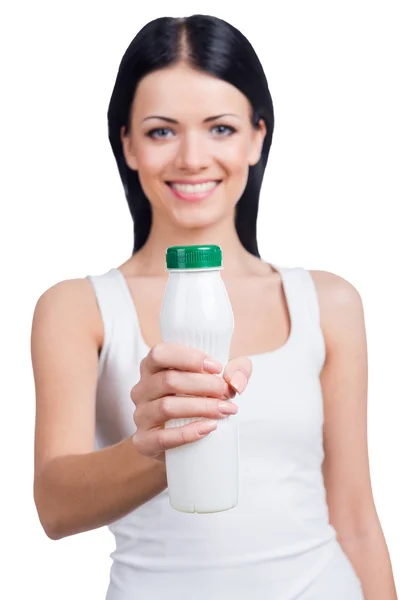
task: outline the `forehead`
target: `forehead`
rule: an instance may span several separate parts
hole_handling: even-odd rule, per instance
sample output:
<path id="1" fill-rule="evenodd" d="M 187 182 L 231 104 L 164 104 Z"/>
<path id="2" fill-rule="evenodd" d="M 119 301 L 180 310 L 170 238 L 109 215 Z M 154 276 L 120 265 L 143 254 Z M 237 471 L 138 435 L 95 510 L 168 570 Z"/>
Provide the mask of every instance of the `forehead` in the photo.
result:
<path id="1" fill-rule="evenodd" d="M 250 103 L 244 94 L 233 85 L 212 75 L 198 71 L 186 66 L 175 66 L 153 72 L 145 76 L 140 82 L 137 88 L 132 108 L 134 117 L 143 118 L 151 113 L 173 117 L 178 115 L 197 116 L 206 117 L 212 115 L 233 112 L 244 117 L 248 115 L 250 110 Z"/>

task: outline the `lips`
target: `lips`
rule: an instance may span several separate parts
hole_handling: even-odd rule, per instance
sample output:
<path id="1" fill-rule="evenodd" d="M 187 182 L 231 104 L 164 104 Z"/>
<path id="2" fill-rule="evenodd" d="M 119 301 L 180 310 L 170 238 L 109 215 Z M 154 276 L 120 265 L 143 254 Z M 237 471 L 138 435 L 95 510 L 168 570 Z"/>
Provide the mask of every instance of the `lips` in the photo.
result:
<path id="1" fill-rule="evenodd" d="M 187 182 L 189 181 L 181 182 L 176 181 L 172 182 L 166 182 L 172 193 L 180 199 L 194 202 L 200 200 L 207 198 L 216 190 L 221 180 L 211 180 L 209 179 L 202 182 Z M 208 184 L 215 184 L 208 186 L 204 185 L 203 184 Z M 196 185 L 201 187 L 195 190 Z M 189 188 L 185 187 L 189 185 Z"/>

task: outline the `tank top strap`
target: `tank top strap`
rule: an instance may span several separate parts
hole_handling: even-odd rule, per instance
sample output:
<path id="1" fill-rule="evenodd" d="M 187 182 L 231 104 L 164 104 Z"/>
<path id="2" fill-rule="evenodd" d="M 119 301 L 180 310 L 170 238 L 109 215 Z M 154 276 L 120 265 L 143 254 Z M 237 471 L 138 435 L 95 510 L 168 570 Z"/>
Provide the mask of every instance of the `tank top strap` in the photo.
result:
<path id="1" fill-rule="evenodd" d="M 104 331 L 104 336 L 103 343 L 99 358 L 99 363 L 98 370 L 100 377 L 104 368 L 104 364 L 109 353 L 110 346 L 115 323 L 115 293 L 113 289 L 113 277 L 110 270 L 108 272 L 98 275 L 87 275 L 86 277 L 92 285 L 96 298 L 97 303 L 102 319 Z"/>
<path id="2" fill-rule="evenodd" d="M 291 323 L 291 337 L 299 342 L 302 348 L 308 347 L 317 361 L 318 369 L 321 370 L 324 364 L 326 355 L 325 341 L 320 322 L 320 309 L 319 300 L 316 287 L 313 279 L 309 271 L 302 267 L 283 267 L 270 263 L 272 267 L 280 273 L 285 294 Z"/>
<path id="3" fill-rule="evenodd" d="M 104 339 L 99 359 L 99 378 L 103 372 L 104 366 L 110 353 L 111 346 L 126 343 L 133 349 L 141 339 L 137 336 L 137 331 L 136 316 L 126 288 L 123 284 L 122 279 L 122 275 L 117 269 L 113 268 L 108 271 L 99 275 L 86 275 L 92 285 L 103 322 L 104 332 Z"/>

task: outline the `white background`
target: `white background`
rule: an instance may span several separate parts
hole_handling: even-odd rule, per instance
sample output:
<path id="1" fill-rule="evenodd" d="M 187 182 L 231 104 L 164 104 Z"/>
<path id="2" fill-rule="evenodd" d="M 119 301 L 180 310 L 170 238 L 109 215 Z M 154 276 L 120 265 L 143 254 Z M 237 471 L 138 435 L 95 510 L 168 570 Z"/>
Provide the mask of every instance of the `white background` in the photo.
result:
<path id="1" fill-rule="evenodd" d="M 9 600 L 27 598 L 93 600 L 105 598 L 113 541 L 106 528 L 54 542 L 47 539 L 38 522 L 32 496 L 35 401 L 30 358 L 30 326 L 35 303 L 43 291 L 58 281 L 103 272 L 129 258 L 133 243 L 131 220 L 107 136 L 106 111 L 121 57 L 133 37 L 146 22 L 160 16 L 183 16 L 195 13 L 214 14 L 233 23 L 250 39 L 263 64 L 273 98 L 276 120 L 275 133 L 262 191 L 259 222 L 259 243 L 263 258 L 277 264 L 327 270 L 341 275 L 358 287 L 364 302 L 369 351 L 369 449 L 374 496 L 391 555 L 397 586 L 400 581 L 400 488 L 398 484 L 399 428 L 399 230 L 398 213 L 400 194 L 398 173 L 400 136 L 398 59 L 400 52 L 397 1 L 283 1 L 248 2 L 216 11 L 216 1 L 160 2 L 80 2 L 10 2 L 3 9 L 0 44 L 2 66 L 0 215 L 1 287 L 1 368 L 2 555 L 1 595 Z"/>

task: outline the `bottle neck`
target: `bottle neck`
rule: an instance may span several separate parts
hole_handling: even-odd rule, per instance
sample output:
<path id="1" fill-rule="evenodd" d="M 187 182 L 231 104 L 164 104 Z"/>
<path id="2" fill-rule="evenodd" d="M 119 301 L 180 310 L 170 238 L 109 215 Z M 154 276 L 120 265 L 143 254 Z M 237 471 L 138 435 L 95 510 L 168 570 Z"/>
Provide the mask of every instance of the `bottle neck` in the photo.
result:
<path id="1" fill-rule="evenodd" d="M 219 273 L 222 269 L 224 267 L 211 267 L 209 268 L 187 269 L 168 269 L 166 270 L 171 274 L 190 274 L 213 273 L 211 272 Z"/>

